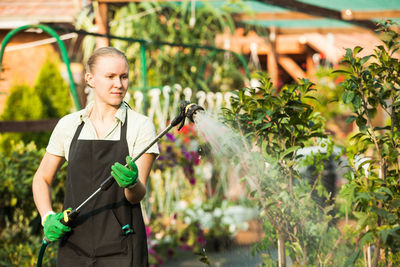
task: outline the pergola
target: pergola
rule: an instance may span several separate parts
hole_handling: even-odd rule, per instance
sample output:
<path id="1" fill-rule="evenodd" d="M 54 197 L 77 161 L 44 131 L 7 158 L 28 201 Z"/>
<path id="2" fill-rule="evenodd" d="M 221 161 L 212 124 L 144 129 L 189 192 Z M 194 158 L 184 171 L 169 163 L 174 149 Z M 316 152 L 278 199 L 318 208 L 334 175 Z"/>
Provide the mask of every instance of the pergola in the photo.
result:
<path id="1" fill-rule="evenodd" d="M 400 21 L 400 0 L 337 0 L 333 1 L 325 0 L 261 0 L 259 1 L 244 1 L 240 3 L 231 3 L 230 5 L 234 12 L 234 18 L 239 26 L 234 33 L 228 31 L 216 37 L 216 46 L 253 57 L 255 52 L 259 59 L 261 70 L 267 70 L 274 84 L 279 84 L 282 71 L 286 72 L 294 81 L 300 78 L 311 78 L 318 61 L 314 55 L 318 55 L 333 64 L 337 63 L 344 54 L 346 48 L 353 48 L 357 45 L 364 47 L 364 53 L 371 53 L 373 48 L 381 42 L 373 30 L 377 22 L 384 19 L 390 19 Z M 96 17 L 96 23 L 100 34 L 108 34 L 108 4 L 112 4 L 132 2 L 140 2 L 140 0 L 98 0 L 99 6 L 99 11 Z M 218 8 L 228 3 L 226 1 L 208 1 L 208 3 Z M 105 38 L 97 38 L 97 46 L 107 46 L 109 41 Z M 267 34 L 263 37 L 255 31 L 256 27 L 266 29 Z M 202 5 L 202 1 L 192 1 L 197 6 Z"/>
<path id="2" fill-rule="evenodd" d="M 280 74 L 283 70 L 294 80 L 301 78 L 311 78 L 319 58 L 323 58 L 333 65 L 337 64 L 343 56 L 346 48 L 353 48 L 358 45 L 364 48 L 360 55 L 372 53 L 375 46 L 382 43 L 374 31 L 377 22 L 388 18 L 399 22 L 400 14 L 400 1 L 392 0 L 377 1 L 373 0 L 338 0 L 334 1 L 322 0 L 303 0 L 299 1 L 287 0 L 267 0 L 265 1 L 245 1 L 251 13 L 244 13 L 239 10 L 234 16 L 236 22 L 244 26 L 236 30 L 234 34 L 227 32 L 217 36 L 216 44 L 226 49 L 230 49 L 238 53 L 248 54 L 257 53 L 260 59 L 262 70 L 267 70 L 274 84 L 279 84 Z M 268 30 L 266 36 L 260 36 L 254 29 L 245 33 L 245 26 L 252 28 L 263 28 Z"/>

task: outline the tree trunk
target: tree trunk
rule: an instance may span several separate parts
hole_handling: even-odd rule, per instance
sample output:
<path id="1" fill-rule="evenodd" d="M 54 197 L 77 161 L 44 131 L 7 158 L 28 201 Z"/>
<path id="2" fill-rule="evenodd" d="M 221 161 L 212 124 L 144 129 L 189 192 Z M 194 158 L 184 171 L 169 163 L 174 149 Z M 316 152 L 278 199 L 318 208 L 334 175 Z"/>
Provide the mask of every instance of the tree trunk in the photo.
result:
<path id="1" fill-rule="evenodd" d="M 374 249 L 373 259 L 372 266 L 370 267 L 378 267 L 378 265 L 380 257 L 380 246 L 378 242 L 377 243 Z"/>
<path id="2" fill-rule="evenodd" d="M 283 233 L 278 232 L 278 266 L 281 267 L 286 267 L 286 263 L 285 246 L 285 238 Z"/>

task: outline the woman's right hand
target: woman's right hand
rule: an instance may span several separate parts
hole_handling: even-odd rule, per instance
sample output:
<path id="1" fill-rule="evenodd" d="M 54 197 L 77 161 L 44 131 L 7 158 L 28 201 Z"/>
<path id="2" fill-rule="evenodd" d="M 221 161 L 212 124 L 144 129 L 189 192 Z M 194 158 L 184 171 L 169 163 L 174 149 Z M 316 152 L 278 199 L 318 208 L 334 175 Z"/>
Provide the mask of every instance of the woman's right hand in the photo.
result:
<path id="1" fill-rule="evenodd" d="M 44 222 L 44 235 L 47 240 L 52 242 L 60 239 L 67 233 L 71 231 L 71 228 L 61 223 L 61 221 L 64 217 L 64 212 L 59 212 L 61 213 L 47 215 L 48 216 Z"/>

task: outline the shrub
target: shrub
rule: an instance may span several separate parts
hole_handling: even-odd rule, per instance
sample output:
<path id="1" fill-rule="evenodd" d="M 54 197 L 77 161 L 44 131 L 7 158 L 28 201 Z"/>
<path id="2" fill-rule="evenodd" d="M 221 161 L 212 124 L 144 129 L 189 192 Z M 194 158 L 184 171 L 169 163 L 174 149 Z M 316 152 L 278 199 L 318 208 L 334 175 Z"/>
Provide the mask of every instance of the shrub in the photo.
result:
<path id="1" fill-rule="evenodd" d="M 33 89 L 27 85 L 14 85 L 10 91 L 10 95 L 7 99 L 4 111 L 0 118 L 3 120 L 35 120 L 51 118 L 60 118 L 65 115 L 71 110 L 72 104 L 68 87 L 58 70 L 58 63 L 49 58 L 44 64 L 40 72 Z M 38 147 L 46 147 L 50 136 L 50 131 L 34 133 L 7 133 L 2 135 L 0 139 L 0 147 L 5 151 L 10 151 L 10 144 L 11 140 L 17 141 L 21 140 L 26 143 L 34 141 Z"/>
<path id="2" fill-rule="evenodd" d="M 41 237 L 42 237 L 40 221 L 40 217 L 34 204 L 32 193 L 32 180 L 35 172 L 44 154 L 44 149 L 38 149 L 33 142 L 26 145 L 21 142 L 17 143 L 11 142 L 11 153 L 8 155 L 0 151 L 0 182 L 0 193 L 2 197 L 0 199 L 0 246 L 3 248 L 0 253 L 0 266 L 33 266 L 33 258 L 35 258 L 39 250 Z M 52 198 L 55 204 L 52 206 L 57 210 L 61 210 L 61 205 L 64 194 L 64 190 L 63 186 L 66 175 L 66 163 L 58 172 L 52 188 Z M 49 253 L 45 255 L 52 255 L 50 251 Z"/>

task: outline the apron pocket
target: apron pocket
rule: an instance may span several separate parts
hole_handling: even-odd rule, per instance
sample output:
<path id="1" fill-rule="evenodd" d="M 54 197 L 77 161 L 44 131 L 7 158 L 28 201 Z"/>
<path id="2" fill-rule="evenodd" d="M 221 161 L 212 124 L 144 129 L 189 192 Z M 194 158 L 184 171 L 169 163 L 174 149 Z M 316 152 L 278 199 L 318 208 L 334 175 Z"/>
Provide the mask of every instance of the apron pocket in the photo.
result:
<path id="1" fill-rule="evenodd" d="M 128 241 L 130 240 L 130 236 L 125 236 L 119 241 L 110 243 L 100 246 L 96 248 L 96 257 L 101 257 L 114 256 L 118 255 L 125 256 L 128 254 Z"/>

